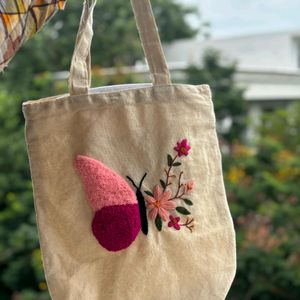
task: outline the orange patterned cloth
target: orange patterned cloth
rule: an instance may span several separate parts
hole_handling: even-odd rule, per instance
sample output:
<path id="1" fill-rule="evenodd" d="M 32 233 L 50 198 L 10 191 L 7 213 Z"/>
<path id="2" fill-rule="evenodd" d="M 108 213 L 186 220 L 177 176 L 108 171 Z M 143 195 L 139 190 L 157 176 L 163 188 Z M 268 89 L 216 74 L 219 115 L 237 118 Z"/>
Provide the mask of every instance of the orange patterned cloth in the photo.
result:
<path id="1" fill-rule="evenodd" d="M 16 52 L 27 39 L 34 35 L 57 10 L 61 10 L 65 7 L 66 0 L 0 0 L 0 72 L 7 65 Z"/>

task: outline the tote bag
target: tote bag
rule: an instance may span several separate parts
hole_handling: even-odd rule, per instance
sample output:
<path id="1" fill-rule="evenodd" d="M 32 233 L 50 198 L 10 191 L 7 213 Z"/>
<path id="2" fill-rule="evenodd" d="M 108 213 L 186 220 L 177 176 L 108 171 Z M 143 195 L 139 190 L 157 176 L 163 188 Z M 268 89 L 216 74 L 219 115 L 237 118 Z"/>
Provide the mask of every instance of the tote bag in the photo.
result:
<path id="1" fill-rule="evenodd" d="M 92 17 L 95 1 L 85 2 L 70 71 L 70 94 L 23 103 L 23 110 L 26 120 L 26 139 L 29 156 L 41 250 L 47 283 L 52 299 L 63 300 L 142 300 L 224 299 L 232 282 L 236 267 L 234 228 L 227 203 L 222 175 L 221 160 L 216 131 L 216 125 L 210 90 L 207 85 L 192 86 L 171 83 L 149 0 L 131 0 L 141 40 L 152 78 L 152 84 L 126 85 L 90 89 L 90 49 L 92 37 Z"/>

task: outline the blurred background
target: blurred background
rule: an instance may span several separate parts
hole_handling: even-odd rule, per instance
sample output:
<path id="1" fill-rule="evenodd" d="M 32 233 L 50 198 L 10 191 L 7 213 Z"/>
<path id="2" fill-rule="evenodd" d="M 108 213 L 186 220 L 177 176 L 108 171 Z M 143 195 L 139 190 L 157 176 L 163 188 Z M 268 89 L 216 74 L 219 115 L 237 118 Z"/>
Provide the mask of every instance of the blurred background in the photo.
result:
<path id="1" fill-rule="evenodd" d="M 214 0 L 152 0 L 153 6 L 173 81 L 194 84 L 207 84 L 211 86 L 217 119 L 219 139 L 223 156 L 223 166 L 227 195 L 237 234 L 238 267 L 236 277 L 227 298 L 231 300 L 300 300 L 300 88 L 300 2 L 296 0 L 243 1 L 239 0 L 218 1 Z M 24 139 L 24 121 L 21 109 L 21 102 L 67 92 L 68 71 L 82 7 L 82 0 L 68 0 L 64 11 L 57 13 L 40 33 L 25 44 L 0 76 L 0 300 L 45 300 L 49 298 L 43 271 L 37 232 L 29 168 Z M 95 12 L 92 58 L 93 86 L 150 81 L 148 75 L 129 2 L 122 0 L 103 0 L 98 3 Z"/>

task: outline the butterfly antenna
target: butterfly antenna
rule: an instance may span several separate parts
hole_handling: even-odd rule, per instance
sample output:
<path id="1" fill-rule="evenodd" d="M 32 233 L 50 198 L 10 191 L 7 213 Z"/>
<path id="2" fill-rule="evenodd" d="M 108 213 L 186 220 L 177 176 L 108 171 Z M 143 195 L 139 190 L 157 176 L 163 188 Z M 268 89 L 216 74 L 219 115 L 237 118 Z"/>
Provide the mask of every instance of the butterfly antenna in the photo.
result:
<path id="1" fill-rule="evenodd" d="M 134 179 L 132 179 L 128 176 L 125 177 L 133 184 L 133 186 L 137 189 L 139 189 L 133 180 Z"/>
<path id="2" fill-rule="evenodd" d="M 147 173 L 145 173 L 142 178 L 139 185 L 139 189 L 141 189 L 142 185 L 142 184 L 144 180 L 147 175 Z"/>

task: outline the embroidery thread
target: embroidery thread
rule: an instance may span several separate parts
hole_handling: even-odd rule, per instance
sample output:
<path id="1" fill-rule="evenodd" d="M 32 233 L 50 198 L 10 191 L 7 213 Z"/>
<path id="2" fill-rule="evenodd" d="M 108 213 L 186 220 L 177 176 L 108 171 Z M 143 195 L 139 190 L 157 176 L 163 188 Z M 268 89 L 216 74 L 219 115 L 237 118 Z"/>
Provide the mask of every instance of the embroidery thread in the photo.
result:
<path id="1" fill-rule="evenodd" d="M 127 176 L 126 176 L 127 178 L 132 184 L 136 189 L 136 195 L 139 206 L 140 217 L 141 221 L 141 227 L 142 231 L 146 236 L 148 233 L 148 222 L 146 212 L 146 207 L 144 197 L 141 190 L 142 186 L 142 184 L 147 174 L 148 173 L 145 173 L 140 182 L 139 186 L 137 186 L 131 177 Z"/>
<path id="2" fill-rule="evenodd" d="M 149 191 L 145 191 L 145 199 L 147 203 L 148 213 L 149 218 L 155 221 L 156 228 L 161 232 L 163 223 L 167 221 L 169 216 L 168 228 L 169 227 L 179 231 L 181 227 L 185 227 L 192 233 L 194 226 L 194 218 L 186 218 L 184 223 L 179 223 L 180 217 L 175 214 L 176 212 L 186 216 L 191 214 L 189 210 L 183 205 L 192 206 L 193 202 L 188 198 L 195 186 L 195 181 L 193 180 L 183 181 L 183 171 L 180 171 L 180 167 L 183 162 L 183 157 L 188 157 L 191 147 L 187 139 L 183 139 L 178 141 L 176 145 L 173 149 L 177 153 L 173 158 L 171 154 L 167 154 L 167 168 L 164 169 L 165 179 L 161 179 L 159 180 L 162 190 L 161 190 L 159 185 L 155 185 L 153 192 Z M 176 184 L 175 190 L 170 189 Z M 173 172 L 174 168 L 176 168 L 177 172 Z"/>
<path id="3" fill-rule="evenodd" d="M 128 247 L 134 242 L 140 230 L 146 235 L 148 234 L 148 228 L 147 211 L 149 219 L 153 220 L 158 231 L 162 230 L 164 221 L 169 223 L 167 227 L 179 231 L 183 226 L 192 232 L 194 227 L 194 218 L 186 217 L 184 223 L 181 223 L 181 217 L 175 213 L 186 216 L 191 214 L 187 207 L 194 204 L 188 197 L 194 189 L 195 184 L 194 180 L 183 181 L 183 172 L 178 168 L 182 165 L 184 157 L 188 156 L 191 148 L 186 138 L 178 142 L 174 149 L 177 154 L 173 157 L 169 154 L 167 156 L 167 167 L 164 171 L 165 175 L 165 179 L 160 179 L 158 184 L 154 187 L 153 192 L 147 191 L 142 192 L 142 185 L 148 173 L 144 174 L 138 186 L 131 177 L 127 176 L 126 177 L 136 190 L 136 193 L 122 177 L 99 161 L 86 156 L 80 155 L 77 156 L 74 164 L 81 177 L 87 197 L 88 202 L 94 211 L 94 215 L 91 226 L 93 233 L 99 244 L 109 251 L 119 251 Z"/>

